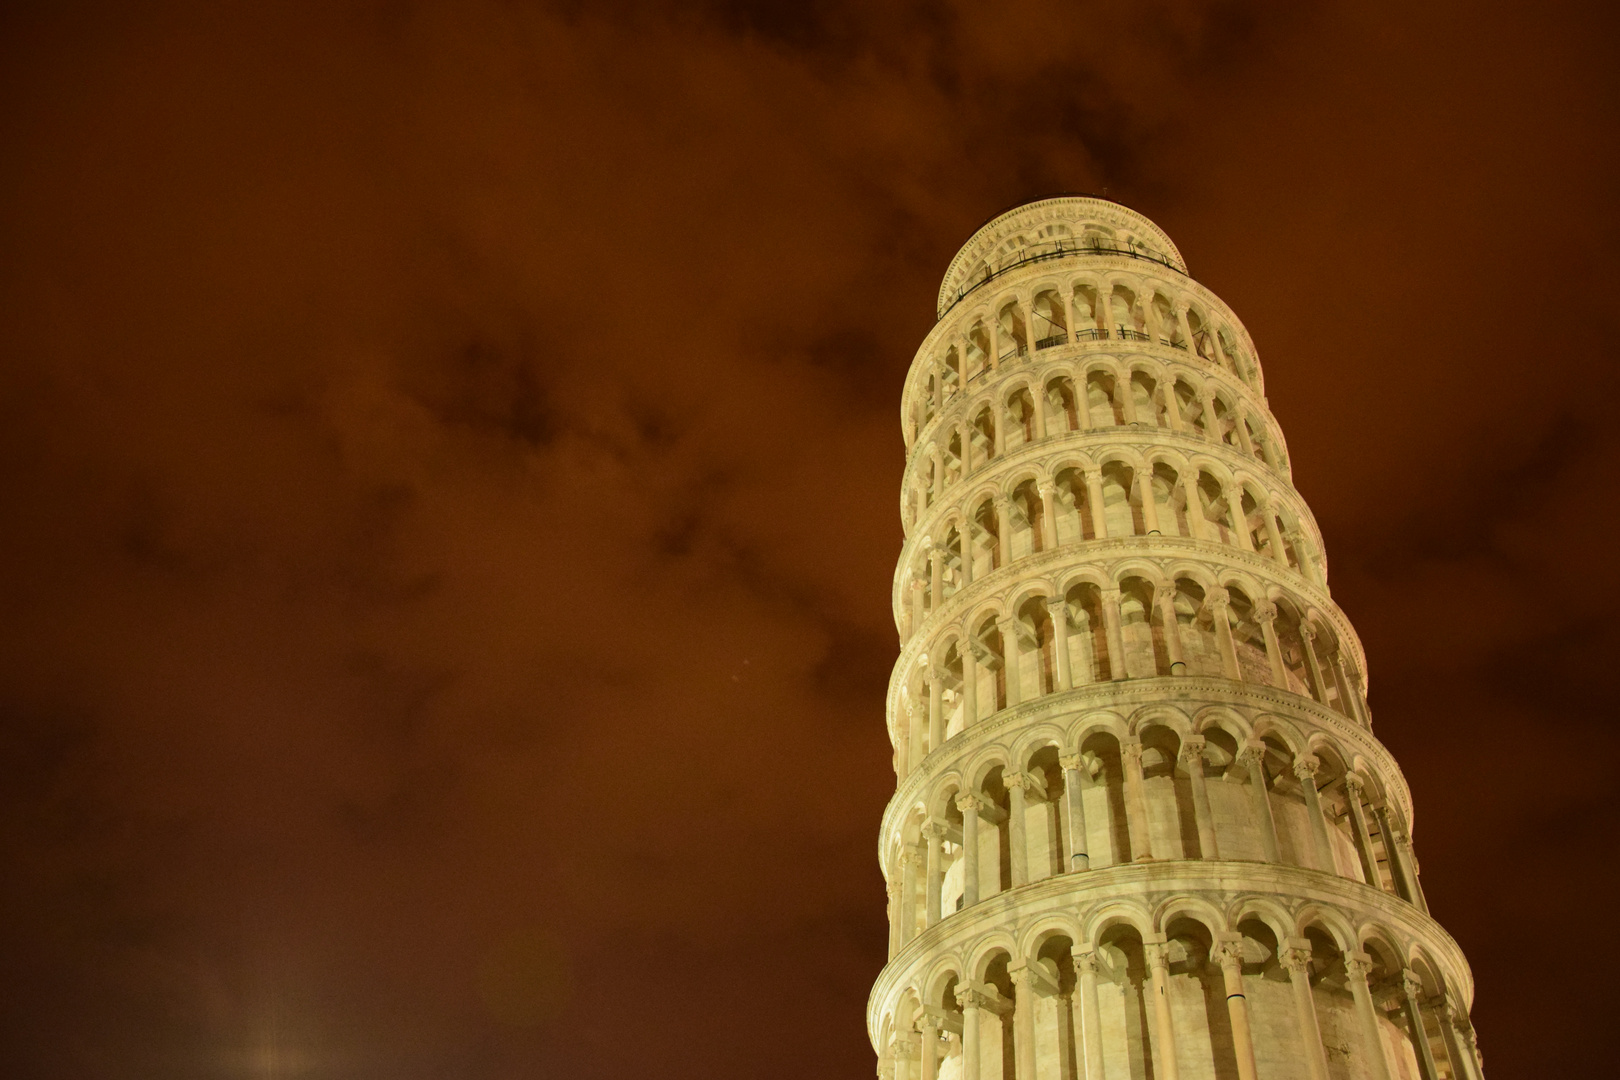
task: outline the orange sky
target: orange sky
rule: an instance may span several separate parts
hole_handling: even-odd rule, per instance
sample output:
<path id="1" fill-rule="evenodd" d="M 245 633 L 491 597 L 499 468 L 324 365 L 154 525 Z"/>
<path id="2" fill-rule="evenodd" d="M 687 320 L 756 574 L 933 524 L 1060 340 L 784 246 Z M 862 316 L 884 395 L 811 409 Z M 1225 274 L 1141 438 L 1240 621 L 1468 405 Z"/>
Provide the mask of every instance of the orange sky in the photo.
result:
<path id="1" fill-rule="evenodd" d="M 875 829 L 893 783 L 881 709 L 896 640 L 887 600 L 899 538 L 899 388 L 950 255 L 995 211 L 1058 190 L 1106 192 L 1156 219 L 1252 331 L 1302 489 L 1325 530 L 1333 589 L 1367 644 L 1375 727 L 1408 772 L 1425 892 L 1477 971 L 1476 1020 L 1492 1078 L 1592 1075 L 1595 1024 L 1615 1007 L 1594 900 L 1616 889 L 1615 575 L 1605 565 L 1617 521 L 1616 72 L 1608 4 L 1415 3 L 895 4 L 374 3 L 13 5 L 0 15 L 0 634 L 0 1073 L 21 1078 L 836 1077 L 872 1075 L 863 1004 L 886 942 Z"/>

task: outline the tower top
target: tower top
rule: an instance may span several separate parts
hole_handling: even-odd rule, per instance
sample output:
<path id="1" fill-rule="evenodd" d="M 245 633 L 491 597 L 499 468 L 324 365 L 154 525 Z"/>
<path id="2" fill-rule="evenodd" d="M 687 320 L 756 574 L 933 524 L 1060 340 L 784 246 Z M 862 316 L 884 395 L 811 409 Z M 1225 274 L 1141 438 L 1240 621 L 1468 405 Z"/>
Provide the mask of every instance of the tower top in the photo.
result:
<path id="1" fill-rule="evenodd" d="M 940 318 L 962 297 L 1008 270 L 1031 262 L 1070 255 L 1118 255 L 1149 259 L 1185 275 L 1185 261 L 1165 232 L 1145 216 L 1118 203 L 1091 196 L 1060 196 L 1033 201 L 998 215 L 975 232 L 958 252 L 945 274 L 939 294 L 936 313 Z"/>

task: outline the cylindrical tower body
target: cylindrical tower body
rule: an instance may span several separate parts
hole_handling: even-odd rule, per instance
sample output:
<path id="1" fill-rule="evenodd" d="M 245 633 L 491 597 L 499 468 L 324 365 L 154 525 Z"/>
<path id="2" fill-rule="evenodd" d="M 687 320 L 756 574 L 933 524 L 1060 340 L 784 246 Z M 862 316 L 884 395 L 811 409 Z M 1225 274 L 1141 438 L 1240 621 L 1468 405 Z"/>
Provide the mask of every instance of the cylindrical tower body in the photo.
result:
<path id="1" fill-rule="evenodd" d="M 1410 844 L 1411 798 L 1397 764 L 1370 731 L 1363 655 L 1352 626 L 1328 595 L 1325 550 L 1310 511 L 1291 484 L 1285 439 L 1268 409 L 1255 348 L 1233 312 L 1191 277 L 1171 240 L 1140 214 L 1101 199 L 1056 197 L 1000 215 L 962 247 L 941 288 L 938 322 L 916 355 L 902 399 L 908 454 L 900 505 L 907 533 L 895 580 L 894 607 L 903 642 L 887 701 L 899 785 L 882 824 L 879 855 L 890 893 L 890 960 L 875 985 L 867 1015 L 881 1074 L 900 1080 L 1089 1080 L 1242 1078 L 1479 1080 L 1480 1062 L 1468 1017 L 1472 980 L 1460 948 L 1427 913 Z"/>

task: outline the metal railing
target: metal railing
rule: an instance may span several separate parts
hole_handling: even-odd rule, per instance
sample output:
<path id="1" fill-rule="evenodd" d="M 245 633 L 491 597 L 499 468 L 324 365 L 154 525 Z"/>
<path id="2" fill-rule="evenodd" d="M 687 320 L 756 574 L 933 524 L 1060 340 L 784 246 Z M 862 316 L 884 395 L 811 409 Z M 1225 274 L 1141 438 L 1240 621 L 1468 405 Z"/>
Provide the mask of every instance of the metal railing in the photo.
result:
<path id="1" fill-rule="evenodd" d="M 1091 329 L 1079 330 L 1075 332 L 1075 338 L 1077 341 L 1084 340 L 1107 340 L 1109 336 L 1106 328 L 1093 328 Z"/>
<path id="2" fill-rule="evenodd" d="M 985 284 L 1020 267 L 1041 261 L 1077 255 L 1114 255 L 1154 262 L 1184 276 L 1190 276 L 1166 255 L 1132 245 L 1120 246 L 1093 239 L 1087 241 L 1057 240 L 1023 249 L 1019 258 L 987 270 L 981 277 L 961 289 L 939 317 L 943 317 L 967 296 Z"/>
<path id="3" fill-rule="evenodd" d="M 1059 334 L 1040 339 L 1036 343 L 1037 350 L 1049 348 L 1067 343 L 1068 339 L 1066 335 Z"/>
<path id="4" fill-rule="evenodd" d="M 1152 341 L 1151 337 L 1145 332 L 1127 328 L 1123 326 L 1117 326 L 1117 333 L 1121 340 L 1134 341 Z"/>

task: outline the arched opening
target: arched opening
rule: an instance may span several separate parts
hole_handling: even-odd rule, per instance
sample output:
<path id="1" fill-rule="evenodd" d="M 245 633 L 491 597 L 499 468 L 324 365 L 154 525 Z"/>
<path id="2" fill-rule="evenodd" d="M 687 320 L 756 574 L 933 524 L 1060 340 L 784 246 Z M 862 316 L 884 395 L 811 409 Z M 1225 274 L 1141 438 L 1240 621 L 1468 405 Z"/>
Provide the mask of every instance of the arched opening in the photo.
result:
<path id="1" fill-rule="evenodd" d="M 1103 499 L 1103 513 L 1107 536 L 1114 537 L 1145 535 L 1146 530 L 1135 480 L 1135 470 L 1124 462 L 1116 460 L 1103 464 L 1100 470 Z"/>
<path id="2" fill-rule="evenodd" d="M 1124 654 L 1124 666 L 1126 678 L 1153 678 L 1159 673 L 1152 623 L 1152 584 L 1142 577 L 1132 576 L 1121 582 L 1120 615 L 1120 628 Z"/>
<path id="3" fill-rule="evenodd" d="M 1214 619 L 1219 616 L 1207 602 L 1206 592 L 1199 583 L 1189 578 L 1181 578 L 1176 581 L 1175 610 L 1188 675 L 1219 678 L 1225 674 Z"/>
<path id="4" fill-rule="evenodd" d="M 1121 426 L 1125 423 L 1123 407 L 1116 393 L 1116 382 L 1112 374 L 1105 370 L 1097 369 L 1087 373 L 1085 381 L 1089 428 L 1104 428 Z"/>
<path id="5" fill-rule="evenodd" d="M 1005 438 L 1005 450 L 1011 451 L 1021 446 L 1036 441 L 1037 431 L 1035 405 L 1029 390 L 1021 387 L 1012 393 L 1007 402 L 1007 412 L 1010 419 Z"/>
<path id="6" fill-rule="evenodd" d="M 1070 659 L 1071 678 L 1076 686 L 1109 681 L 1113 678 L 1108 652 L 1106 629 L 1101 612 L 1101 595 L 1097 585 L 1087 582 L 1071 586 L 1066 597 L 1069 623 L 1067 636 Z"/>
<path id="7" fill-rule="evenodd" d="M 1254 603 L 1242 586 L 1228 586 L 1228 610 L 1234 648 L 1241 680 L 1261 686 L 1269 685 L 1272 681 L 1269 661 L 1263 629 L 1259 623 Z"/>
<path id="8" fill-rule="evenodd" d="M 1021 606 L 1014 623 L 1015 630 L 1020 636 L 1018 684 L 1021 690 L 1021 700 L 1026 701 L 1055 691 L 1056 687 L 1053 626 L 1045 597 L 1029 597 Z"/>
<path id="9" fill-rule="evenodd" d="M 1035 482 L 1032 478 L 1023 482 L 1016 487 L 1009 501 L 1008 527 L 1012 530 L 1010 536 L 1012 558 L 1017 559 L 1044 550 L 1043 540 L 1045 507 Z"/>
<path id="10" fill-rule="evenodd" d="M 1033 302 L 1032 315 L 1037 350 L 1068 344 L 1067 326 L 1062 300 L 1055 290 L 1047 290 L 1038 294 Z"/>
<path id="11" fill-rule="evenodd" d="M 1119 743 L 1113 733 L 1095 732 L 1082 742 L 1082 767 L 1079 772 L 1091 868 L 1129 863 L 1134 860 L 1125 805 L 1124 776 Z"/>
<path id="12" fill-rule="evenodd" d="M 942 384 L 946 401 L 961 390 L 964 384 L 964 376 L 961 357 L 957 348 L 953 346 L 947 350 L 942 367 Z"/>
<path id="13" fill-rule="evenodd" d="M 988 678 L 982 677 L 978 680 L 980 691 L 980 716 L 986 716 L 1007 707 L 1007 674 L 1004 662 L 1005 652 L 1001 633 L 994 618 L 986 618 L 980 625 L 973 644 L 982 668 L 987 669 Z"/>
<path id="14" fill-rule="evenodd" d="M 1073 942 L 1067 935 L 1053 934 L 1041 940 L 1032 963 L 1039 971 L 1040 991 L 1034 1002 L 1035 1071 L 1037 1080 L 1071 1080 L 1082 1075 L 1083 1066 L 1077 1022 L 1079 1011 L 1075 1005 L 1076 978 L 1073 963 Z"/>
<path id="15" fill-rule="evenodd" d="M 1145 317 L 1135 296 L 1131 290 L 1122 286 L 1115 286 L 1111 293 L 1109 308 L 1111 327 L 1122 340 L 1148 341 L 1149 338 L 1145 331 Z"/>
<path id="16" fill-rule="evenodd" d="M 1236 546 L 1230 518 L 1230 510 L 1222 485 L 1210 473 L 1204 472 L 1199 475 L 1197 486 L 1203 517 L 1202 532 L 1206 537 L 1215 538 L 1225 544 Z"/>
<path id="17" fill-rule="evenodd" d="M 1015 300 L 1004 305 L 998 315 L 999 361 L 1005 363 L 1028 354 L 1029 350 L 1029 339 L 1023 315 L 1019 305 Z"/>
<path id="18" fill-rule="evenodd" d="M 1157 858 L 1200 858 L 1201 853 L 1192 798 L 1191 781 L 1179 762 L 1181 739 L 1169 726 L 1148 725 L 1141 730 L 1143 784 L 1149 830 L 1149 848 Z"/>
<path id="19" fill-rule="evenodd" d="M 1077 467 L 1068 467 L 1059 471 L 1054 480 L 1054 491 L 1053 498 L 1054 530 L 1058 545 L 1094 538 L 1095 534 L 1090 517 L 1084 476 Z"/>
<path id="20" fill-rule="evenodd" d="M 1210 1071 L 1206 1075 L 1222 1080 L 1238 1077 L 1223 975 L 1214 957 L 1213 933 L 1200 921 L 1184 916 L 1171 920 L 1166 926 L 1167 994 L 1177 1046 L 1179 1060 L 1209 1063 Z"/>
<path id="21" fill-rule="evenodd" d="M 1190 538 L 1192 534 L 1187 512 L 1186 487 L 1181 483 L 1178 473 L 1170 465 L 1159 461 L 1152 468 L 1151 480 L 1157 520 L 1160 533 Z"/>
<path id="22" fill-rule="evenodd" d="M 1026 832 L 1030 854 L 1029 871 L 1031 882 L 1058 875 L 1066 870 L 1066 838 L 1062 812 L 1063 776 L 1057 745 L 1047 745 L 1034 752 L 1025 766 L 1024 773 L 1036 779 L 1039 796 L 1030 798 Z"/>
<path id="23" fill-rule="evenodd" d="M 1104 340 L 1108 337 L 1106 328 L 1108 321 L 1106 309 L 1100 300 L 1098 290 L 1091 285 L 1075 285 L 1073 292 L 1073 308 L 1075 315 L 1075 341 Z"/>
<path id="24" fill-rule="evenodd" d="M 1049 380 L 1045 390 L 1048 407 L 1048 415 L 1055 418 L 1061 416 L 1064 422 L 1064 431 L 1079 431 L 1080 423 L 1079 409 L 1073 383 L 1068 377 L 1064 376 Z"/>
<path id="25" fill-rule="evenodd" d="M 1106 979 L 1112 988 L 1099 986 L 1099 1011 L 1104 1031 L 1117 1033 L 1114 1038 L 1104 1038 L 1103 1055 L 1105 1074 L 1110 1077 L 1153 1078 L 1163 1076 L 1165 1060 L 1158 1045 L 1145 951 L 1140 933 L 1129 925 L 1115 925 L 1101 935 L 1096 950 L 1100 966 L 1099 983 Z"/>
<path id="26" fill-rule="evenodd" d="M 975 414 L 969 430 L 969 437 L 972 443 L 972 456 L 975 461 L 984 462 L 993 459 L 996 455 L 996 433 L 995 420 L 989 407 L 983 407 Z"/>
<path id="27" fill-rule="evenodd" d="M 1001 567 L 1001 535 L 1002 523 L 992 500 L 985 500 L 976 510 L 974 516 L 974 550 L 973 576 L 975 580 Z"/>
<path id="28" fill-rule="evenodd" d="M 991 350 L 988 332 L 982 322 L 975 322 L 967 335 L 966 344 L 967 361 L 971 371 L 970 381 L 980 379 L 990 370 L 990 356 Z"/>
<path id="29" fill-rule="evenodd" d="M 1168 420 L 1155 399 L 1155 391 L 1153 379 L 1146 373 L 1138 371 L 1131 374 L 1130 383 L 1135 418 L 1140 423 L 1150 423 L 1159 427 L 1168 427 Z"/>

